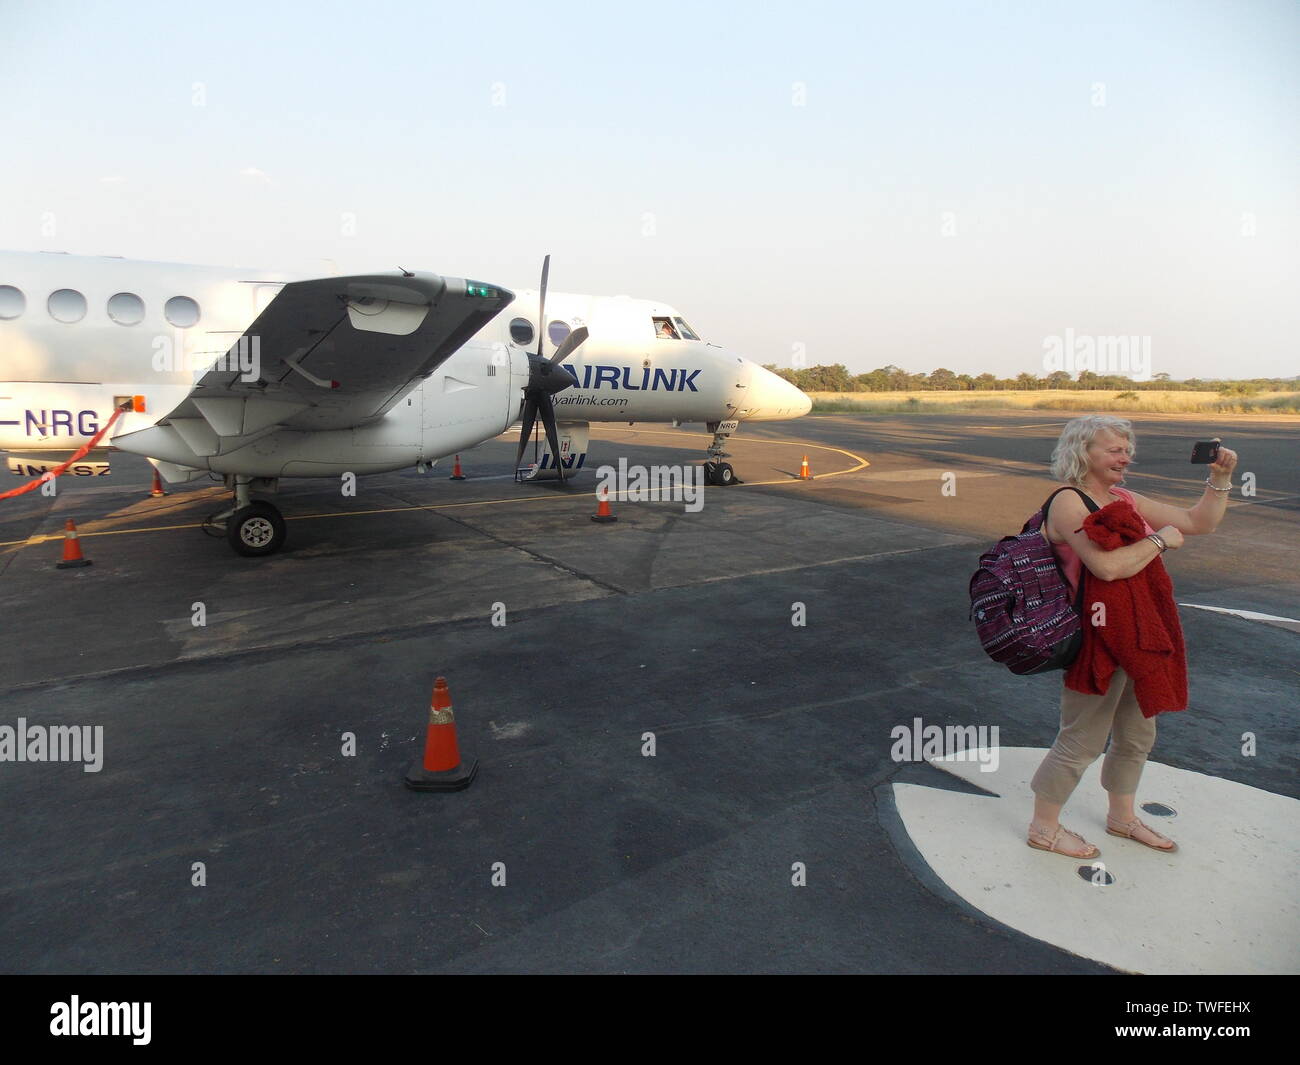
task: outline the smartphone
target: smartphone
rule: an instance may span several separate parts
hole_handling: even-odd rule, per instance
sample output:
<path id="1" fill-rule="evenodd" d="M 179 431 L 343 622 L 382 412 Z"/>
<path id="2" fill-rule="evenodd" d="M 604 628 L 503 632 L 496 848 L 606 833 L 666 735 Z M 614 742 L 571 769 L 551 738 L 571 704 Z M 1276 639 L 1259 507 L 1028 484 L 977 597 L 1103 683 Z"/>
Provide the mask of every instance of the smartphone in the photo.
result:
<path id="1" fill-rule="evenodd" d="M 1194 464 L 1211 464 L 1218 460 L 1220 441 L 1195 442 L 1190 462 Z"/>

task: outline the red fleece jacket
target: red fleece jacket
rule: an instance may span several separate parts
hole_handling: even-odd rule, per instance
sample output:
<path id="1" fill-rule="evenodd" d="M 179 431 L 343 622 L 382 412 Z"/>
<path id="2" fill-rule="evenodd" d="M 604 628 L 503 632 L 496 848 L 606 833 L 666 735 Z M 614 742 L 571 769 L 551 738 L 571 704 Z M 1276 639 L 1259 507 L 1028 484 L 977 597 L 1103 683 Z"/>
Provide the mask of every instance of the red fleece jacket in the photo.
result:
<path id="1" fill-rule="evenodd" d="M 1105 694 L 1117 666 L 1135 679 L 1135 695 L 1144 716 L 1150 718 L 1161 712 L 1185 710 L 1187 703 L 1185 648 L 1171 581 L 1159 555 L 1134 576 L 1107 582 L 1084 570 L 1083 639 L 1080 652 L 1065 676 L 1066 687 L 1084 694 Z M 1142 517 L 1127 500 L 1110 503 L 1085 519 L 1083 529 L 1091 540 L 1104 550 L 1111 550 L 1140 541 L 1146 535 Z M 1104 625 L 1092 625 L 1096 603 L 1105 604 Z"/>

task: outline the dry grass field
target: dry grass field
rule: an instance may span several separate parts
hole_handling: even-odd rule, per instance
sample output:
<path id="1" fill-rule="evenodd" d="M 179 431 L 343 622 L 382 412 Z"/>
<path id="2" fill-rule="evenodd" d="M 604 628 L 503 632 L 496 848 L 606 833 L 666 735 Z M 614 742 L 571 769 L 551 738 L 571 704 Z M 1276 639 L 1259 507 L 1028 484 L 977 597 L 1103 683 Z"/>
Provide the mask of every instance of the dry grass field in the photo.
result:
<path id="1" fill-rule="evenodd" d="M 990 391 L 968 392 L 934 391 L 839 393 L 829 392 L 812 392 L 813 412 L 930 413 L 987 410 L 1022 410 L 1099 411 L 1141 413 L 1226 413 L 1300 416 L 1300 392 L 1262 392 L 1252 396 L 1225 396 L 1209 391 L 1140 391 L 1132 393 L 1109 391 L 1040 390 L 1036 391 Z"/>

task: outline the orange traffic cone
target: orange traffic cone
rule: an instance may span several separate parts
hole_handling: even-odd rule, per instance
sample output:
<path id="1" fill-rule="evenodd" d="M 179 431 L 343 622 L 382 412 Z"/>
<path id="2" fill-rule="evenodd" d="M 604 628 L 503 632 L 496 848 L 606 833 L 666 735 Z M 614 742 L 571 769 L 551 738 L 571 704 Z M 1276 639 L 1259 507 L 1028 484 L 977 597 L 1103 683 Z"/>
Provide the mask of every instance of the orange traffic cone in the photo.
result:
<path id="1" fill-rule="evenodd" d="M 158 471 L 155 469 L 153 475 L 153 482 L 150 494 L 151 497 L 162 497 L 168 494 L 163 488 Z"/>
<path id="2" fill-rule="evenodd" d="M 410 789 L 421 791 L 455 791 L 468 787 L 475 777 L 479 765 L 476 758 L 467 770 L 462 766 L 448 686 L 444 677 L 437 677 L 433 691 L 423 759 L 413 764 L 407 772 L 405 782 Z"/>
<path id="3" fill-rule="evenodd" d="M 56 568 L 72 568 L 88 566 L 93 563 L 83 557 L 75 524 L 72 519 L 68 519 L 65 525 L 63 555 L 62 561 L 56 564 Z"/>
<path id="4" fill-rule="evenodd" d="M 812 479 L 809 467 L 808 458 L 804 454 L 799 475 L 799 479 Z"/>
<path id="5" fill-rule="evenodd" d="M 599 523 L 611 523 L 617 521 L 617 517 L 612 514 L 608 500 L 608 487 L 602 487 L 597 494 L 599 500 L 597 513 L 591 516 L 591 521 Z"/>
<path id="6" fill-rule="evenodd" d="M 455 480 L 464 480 L 466 478 L 462 471 L 458 453 L 455 457 L 454 473 L 448 479 Z"/>

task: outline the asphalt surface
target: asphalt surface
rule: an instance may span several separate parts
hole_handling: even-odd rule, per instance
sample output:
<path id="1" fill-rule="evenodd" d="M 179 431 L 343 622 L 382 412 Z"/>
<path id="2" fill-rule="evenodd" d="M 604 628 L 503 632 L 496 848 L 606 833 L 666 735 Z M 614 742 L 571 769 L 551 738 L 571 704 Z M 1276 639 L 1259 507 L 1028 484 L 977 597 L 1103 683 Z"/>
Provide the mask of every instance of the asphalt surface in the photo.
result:
<path id="1" fill-rule="evenodd" d="M 1048 747 L 1055 733 L 1059 677 L 1016 678 L 986 659 L 967 620 L 967 580 L 988 543 L 1017 529 L 1050 489 L 1045 462 L 1065 416 L 818 416 L 741 431 L 730 450 L 743 486 L 708 490 L 698 514 L 672 502 L 614 502 L 617 524 L 592 524 L 594 473 L 569 490 L 511 483 L 512 444 L 497 440 L 464 457 L 469 481 L 448 482 L 446 469 L 362 478 L 354 498 L 321 481 L 287 482 L 275 500 L 290 520 L 287 550 L 270 559 L 241 559 L 197 525 L 226 501 L 218 485 L 179 486 L 150 500 L 146 464 L 122 457 L 109 476 L 0 503 L 0 722 L 103 726 L 103 766 L 0 761 L 0 969 L 19 972 L 681 972 L 1094 973 L 1114 971 L 993 922 L 943 889 L 901 832 L 888 785 L 897 781 L 961 788 L 948 773 L 890 759 L 890 730 L 898 723 L 999 724 L 1003 745 Z M 1203 471 L 1186 463 L 1192 440 L 1218 435 L 1240 452 L 1258 494 L 1234 499 L 1221 529 L 1166 557 L 1179 601 L 1299 617 L 1300 421 L 1141 419 L 1133 489 L 1171 501 L 1195 501 Z M 1281 626 L 1184 608 L 1192 695 L 1188 713 L 1163 716 L 1154 759 L 1296 798 L 1298 635 Z M 451 686 L 462 750 L 480 759 L 479 777 L 468 791 L 443 796 L 408 792 L 401 777 L 421 748 L 431 686 L 443 674 Z M 588 471 L 605 462 L 698 462 L 706 440 L 699 432 L 643 426 L 594 431 Z M 59 530 L 74 517 L 91 567 L 58 571 Z M 1257 754 L 1241 755 L 1242 732 L 1257 734 Z M 793 478 L 807 453 L 815 480 Z"/>

